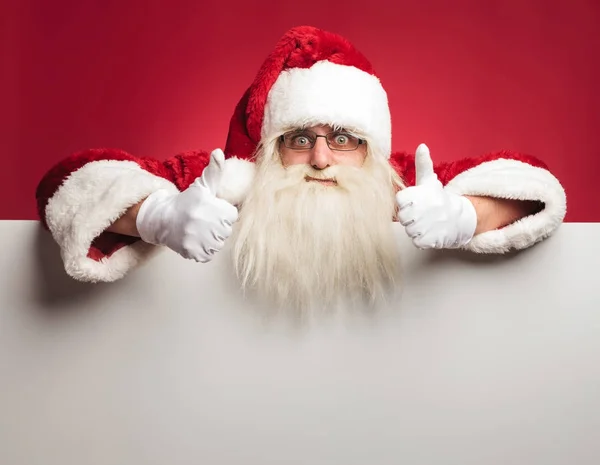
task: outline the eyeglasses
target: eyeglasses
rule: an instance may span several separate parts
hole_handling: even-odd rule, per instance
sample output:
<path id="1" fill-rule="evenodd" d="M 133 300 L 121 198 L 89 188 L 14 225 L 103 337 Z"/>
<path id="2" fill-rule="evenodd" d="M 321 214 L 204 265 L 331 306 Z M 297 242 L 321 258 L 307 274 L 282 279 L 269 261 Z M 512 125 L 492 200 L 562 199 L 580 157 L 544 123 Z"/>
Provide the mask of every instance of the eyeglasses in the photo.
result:
<path id="1" fill-rule="evenodd" d="M 357 149 L 359 145 L 364 144 L 365 140 L 359 138 L 353 135 L 343 131 L 334 131 L 324 135 L 319 135 L 309 130 L 294 130 L 286 133 L 280 136 L 280 141 L 284 143 L 285 147 L 295 150 L 308 150 L 314 147 L 318 138 L 321 137 L 325 139 L 329 148 L 336 151 L 351 151 Z"/>

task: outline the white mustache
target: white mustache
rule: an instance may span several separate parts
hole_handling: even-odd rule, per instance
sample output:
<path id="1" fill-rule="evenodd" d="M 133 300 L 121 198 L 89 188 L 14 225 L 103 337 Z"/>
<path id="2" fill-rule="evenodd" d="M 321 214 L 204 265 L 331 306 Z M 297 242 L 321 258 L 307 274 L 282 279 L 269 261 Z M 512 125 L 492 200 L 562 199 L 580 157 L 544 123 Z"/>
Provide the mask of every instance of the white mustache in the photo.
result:
<path id="1" fill-rule="evenodd" d="M 341 166 L 335 166 L 329 167 L 323 170 L 314 169 L 311 165 L 292 165 L 287 168 L 291 177 L 300 180 L 311 179 L 325 181 L 337 181 L 339 176 L 344 170 L 352 169 L 351 167 Z"/>

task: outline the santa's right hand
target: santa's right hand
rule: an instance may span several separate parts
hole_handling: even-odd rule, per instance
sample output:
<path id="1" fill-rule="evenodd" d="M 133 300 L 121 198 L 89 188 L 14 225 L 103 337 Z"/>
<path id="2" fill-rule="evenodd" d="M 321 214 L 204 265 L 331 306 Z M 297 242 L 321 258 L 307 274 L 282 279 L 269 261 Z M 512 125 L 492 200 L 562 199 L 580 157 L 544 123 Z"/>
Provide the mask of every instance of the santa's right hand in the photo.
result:
<path id="1" fill-rule="evenodd" d="M 221 180 L 224 163 L 224 156 L 222 150 L 216 150 L 211 153 L 209 165 L 204 169 L 201 177 L 197 178 L 185 191 L 174 194 L 165 190 L 159 190 L 153 193 L 142 203 L 137 216 L 136 223 L 141 239 L 151 244 L 167 246 L 185 258 L 204 263 L 212 260 L 217 252 L 221 250 L 226 240 L 232 233 L 232 225 L 238 218 L 238 211 L 236 207 L 224 200 L 215 197 Z"/>

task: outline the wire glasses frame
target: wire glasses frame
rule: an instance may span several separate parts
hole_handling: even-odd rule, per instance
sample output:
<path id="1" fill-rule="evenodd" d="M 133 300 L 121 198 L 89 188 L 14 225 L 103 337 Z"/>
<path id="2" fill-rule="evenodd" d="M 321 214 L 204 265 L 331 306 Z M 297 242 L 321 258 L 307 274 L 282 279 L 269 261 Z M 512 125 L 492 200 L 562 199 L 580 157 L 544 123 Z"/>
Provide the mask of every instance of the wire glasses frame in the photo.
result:
<path id="1" fill-rule="evenodd" d="M 319 135 L 309 130 L 294 130 L 281 135 L 279 139 L 283 142 L 285 147 L 294 150 L 308 150 L 314 147 L 318 138 L 321 137 L 325 139 L 328 146 L 331 150 L 340 151 L 352 151 L 357 149 L 360 145 L 365 143 L 365 140 L 357 137 L 345 131 L 333 131 L 324 135 Z"/>

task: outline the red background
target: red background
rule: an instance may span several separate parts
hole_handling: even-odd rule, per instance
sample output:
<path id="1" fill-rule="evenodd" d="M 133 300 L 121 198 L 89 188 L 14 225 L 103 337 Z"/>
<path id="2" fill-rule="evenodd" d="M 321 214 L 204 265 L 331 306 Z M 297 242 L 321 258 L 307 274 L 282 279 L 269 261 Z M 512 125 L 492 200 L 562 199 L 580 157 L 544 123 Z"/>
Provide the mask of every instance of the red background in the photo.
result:
<path id="1" fill-rule="evenodd" d="M 568 199 L 567 221 L 600 221 L 600 141 L 600 95 L 595 88 L 600 81 L 600 2 L 593 0 L 412 1 L 350 0 L 338 2 L 306 0 L 289 5 L 284 1 L 122 1 L 10 0 L 0 15 L 1 79 L 0 83 L 1 119 L 0 219 L 36 219 L 34 194 L 37 181 L 52 164 L 73 151 L 91 147 L 118 147 L 135 154 L 164 158 L 180 151 L 196 148 L 207 150 L 224 146 L 229 119 L 235 104 L 280 36 L 290 27 L 307 23 L 346 35 L 373 63 L 388 91 L 392 113 L 394 149 L 413 151 L 420 141 L 429 144 L 434 160 L 444 161 L 503 148 L 531 153 L 545 160 L 566 188 Z"/>

